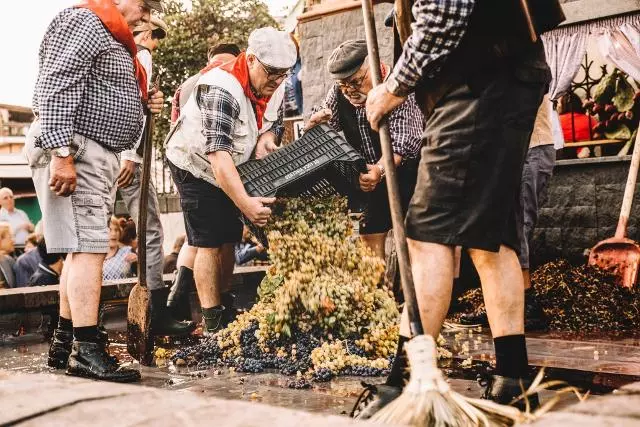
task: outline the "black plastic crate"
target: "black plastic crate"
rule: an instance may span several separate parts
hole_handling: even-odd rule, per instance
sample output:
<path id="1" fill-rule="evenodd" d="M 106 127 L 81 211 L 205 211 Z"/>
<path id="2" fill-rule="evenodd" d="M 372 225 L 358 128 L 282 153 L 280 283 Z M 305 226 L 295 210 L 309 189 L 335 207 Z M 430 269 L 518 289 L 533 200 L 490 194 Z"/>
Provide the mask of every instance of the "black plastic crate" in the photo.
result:
<path id="1" fill-rule="evenodd" d="M 237 167 L 239 173 L 246 190 L 251 196 L 274 197 L 325 197 L 337 194 L 346 195 L 362 194 L 359 185 L 359 175 L 367 171 L 365 159 L 338 133 L 327 125 L 319 125 L 309 130 L 299 139 L 260 160 L 251 160 Z M 266 246 L 267 242 L 265 232 L 243 217 L 245 223 L 256 237 Z"/>

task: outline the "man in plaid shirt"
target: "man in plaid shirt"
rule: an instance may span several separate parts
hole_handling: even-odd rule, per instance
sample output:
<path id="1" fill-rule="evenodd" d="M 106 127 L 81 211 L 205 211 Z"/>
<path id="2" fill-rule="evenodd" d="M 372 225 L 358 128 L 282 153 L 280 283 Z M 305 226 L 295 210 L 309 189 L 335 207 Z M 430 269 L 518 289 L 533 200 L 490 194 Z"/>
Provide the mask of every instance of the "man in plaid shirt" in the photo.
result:
<path id="1" fill-rule="evenodd" d="M 115 199 L 116 181 L 119 169 L 119 153 L 132 147 L 142 131 L 144 101 L 152 113 L 160 113 L 163 102 L 162 92 L 148 93 L 146 75 L 135 58 L 136 49 L 131 30 L 139 21 L 149 21 L 151 8 L 162 11 L 161 1 L 147 0 L 88 0 L 77 6 L 63 10 L 51 22 L 42 41 L 39 54 L 39 70 L 33 101 L 36 119 L 30 128 L 25 147 L 39 202 L 43 212 L 44 232 L 49 252 L 68 253 L 60 281 L 60 318 L 49 352 L 48 365 L 55 368 L 67 368 L 67 374 L 111 381 L 128 382 L 140 379 L 139 371 L 121 367 L 107 352 L 108 335 L 97 327 L 103 262 L 108 246 L 108 224 Z"/>
<path id="2" fill-rule="evenodd" d="M 379 137 L 367 121 L 365 104 L 368 92 L 373 88 L 371 74 L 367 60 L 367 46 L 365 40 L 349 40 L 344 42 L 333 51 L 327 63 L 328 71 L 335 82 L 326 96 L 321 109 L 312 115 L 306 125 L 307 129 L 325 121 L 338 132 L 342 131 L 349 143 L 361 153 L 366 160 L 368 171 L 360 176 L 360 189 L 367 194 L 359 231 L 360 238 L 380 257 L 384 259 L 385 255 L 384 249 L 387 232 L 391 229 L 391 220 Z M 395 161 L 399 176 L 403 208 L 405 213 L 416 183 L 417 165 L 424 121 L 422 113 L 412 94 L 391 112 L 388 120 L 390 129 Z M 390 71 L 390 67 L 382 63 L 382 75 L 387 76 Z M 351 200 L 351 207 L 358 209 Z"/>
<path id="3" fill-rule="evenodd" d="M 472 0 L 416 0 L 413 7 L 413 30 L 393 71 L 385 83 L 373 89 L 366 100 L 367 115 L 372 127 L 377 130 L 382 119 L 414 91 L 422 104 L 426 121 L 417 184 L 406 218 L 407 235 L 420 314 L 425 333 L 437 338 L 449 307 L 455 268 L 455 246 L 467 249 L 477 269 L 481 280 L 496 353 L 496 370 L 487 380 L 484 397 L 507 405 L 521 394 L 521 386 L 528 387 L 528 363 L 524 332 L 524 286 L 516 251 L 519 245 L 515 216 L 524 159 L 537 111 L 550 78 L 541 42 L 533 43 L 527 31 L 527 23 L 519 2 L 503 2 L 496 8 L 491 3 Z M 403 322 L 397 356 L 386 384 L 363 400 L 365 404 L 353 410 L 363 418 L 369 417 L 400 392 L 407 365 L 402 346 L 409 336 L 408 325 Z M 538 404 L 537 396 L 529 396 L 529 402 L 534 409 Z M 561 21 L 551 22 L 546 18 L 538 20 L 553 27 Z M 524 409 L 524 401 L 515 404 Z"/>

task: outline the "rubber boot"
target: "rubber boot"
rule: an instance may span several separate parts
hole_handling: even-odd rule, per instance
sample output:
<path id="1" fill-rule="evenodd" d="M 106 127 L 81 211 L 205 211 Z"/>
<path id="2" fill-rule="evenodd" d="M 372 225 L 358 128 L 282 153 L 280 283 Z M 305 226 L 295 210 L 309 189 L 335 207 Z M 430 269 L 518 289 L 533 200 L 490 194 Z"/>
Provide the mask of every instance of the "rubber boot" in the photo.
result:
<path id="1" fill-rule="evenodd" d="M 178 270 L 168 296 L 167 303 L 170 312 L 174 319 L 179 320 L 192 320 L 190 305 L 190 295 L 195 288 L 195 284 L 193 270 L 182 265 Z"/>
<path id="2" fill-rule="evenodd" d="M 224 329 L 227 325 L 234 321 L 237 315 L 237 311 L 235 305 L 235 301 L 236 295 L 230 292 L 225 292 L 221 294 L 221 302 L 224 307 L 224 312 L 221 325 Z"/>
<path id="3" fill-rule="evenodd" d="M 210 336 L 214 334 L 218 331 L 224 328 L 223 323 L 224 323 L 225 309 L 224 305 L 220 305 L 215 307 L 209 308 L 202 308 L 202 313 L 204 322 L 203 329 L 203 334 L 205 337 Z"/>
<path id="4" fill-rule="evenodd" d="M 105 381 L 124 382 L 131 382 L 138 381 L 141 377 L 139 371 L 121 367 L 116 360 L 107 353 L 103 344 L 99 343 L 74 341 L 72 345 L 72 350 L 68 362 L 66 374 L 68 375 L 96 379 Z"/>
<path id="5" fill-rule="evenodd" d="M 194 322 L 186 321 L 179 321 L 174 319 L 171 315 L 167 307 L 167 301 L 170 289 L 165 287 L 160 289 L 151 290 L 151 302 L 150 306 L 151 312 L 151 323 L 150 330 L 152 335 L 157 336 L 181 336 L 188 335 L 195 329 L 196 325 Z"/>

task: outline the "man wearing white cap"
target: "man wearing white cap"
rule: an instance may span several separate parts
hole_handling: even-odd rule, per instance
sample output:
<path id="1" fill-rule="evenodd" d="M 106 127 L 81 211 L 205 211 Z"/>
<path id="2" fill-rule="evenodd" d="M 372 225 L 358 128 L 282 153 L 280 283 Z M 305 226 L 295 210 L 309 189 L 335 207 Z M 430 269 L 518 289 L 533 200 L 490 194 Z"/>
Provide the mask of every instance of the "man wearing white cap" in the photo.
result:
<path id="1" fill-rule="evenodd" d="M 188 244 L 198 248 L 194 266 L 194 276 L 203 314 L 205 334 L 219 330 L 226 313 L 221 301 L 221 293 L 229 289 L 234 265 L 234 243 L 241 241 L 243 226 L 239 216 L 241 212 L 258 226 L 264 226 L 272 213 L 268 205 L 274 202 L 274 198 L 252 197 L 247 194 L 235 166 L 247 161 L 255 154 L 258 159 L 275 150 L 283 131 L 282 120 L 283 82 L 297 58 L 296 47 L 287 33 L 268 27 L 253 31 L 249 38 L 247 51 L 240 54 L 236 60 L 203 73 L 167 139 L 167 156 L 174 180 L 181 198 Z"/>
<path id="2" fill-rule="evenodd" d="M 147 279 L 151 297 L 151 323 L 150 330 L 153 335 L 160 336 L 175 336 L 188 335 L 194 330 L 196 325 L 191 322 L 178 322 L 171 317 L 166 308 L 169 288 L 165 286 L 163 278 L 164 255 L 162 246 L 164 238 L 156 190 L 152 182 L 149 181 L 146 237 L 147 263 Z M 137 142 L 133 149 L 124 151 L 121 157 L 121 168 L 118 177 L 118 185 L 120 193 L 129 213 L 138 227 L 138 215 L 140 203 L 141 187 L 142 139 L 149 129 L 145 129 L 143 135 Z M 137 58 L 145 69 L 148 82 L 152 82 L 152 53 L 167 35 L 167 24 L 156 16 L 152 15 L 148 22 L 142 22 L 133 29 L 134 40 L 138 49 Z"/>

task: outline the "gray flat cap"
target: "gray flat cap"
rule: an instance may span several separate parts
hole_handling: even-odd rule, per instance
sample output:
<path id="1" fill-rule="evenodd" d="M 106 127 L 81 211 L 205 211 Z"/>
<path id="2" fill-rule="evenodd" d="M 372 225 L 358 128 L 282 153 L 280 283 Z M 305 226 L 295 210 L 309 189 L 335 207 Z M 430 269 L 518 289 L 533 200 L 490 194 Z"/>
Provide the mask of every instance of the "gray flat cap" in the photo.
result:
<path id="1" fill-rule="evenodd" d="M 339 45 L 331 54 L 328 61 L 327 66 L 328 71 L 332 78 L 336 80 L 342 80 L 356 73 L 363 63 L 368 54 L 366 41 L 362 39 L 357 40 L 348 40 Z"/>
<path id="2" fill-rule="evenodd" d="M 145 5 L 151 9 L 161 13 L 164 12 L 164 6 L 162 0 L 143 0 Z"/>

